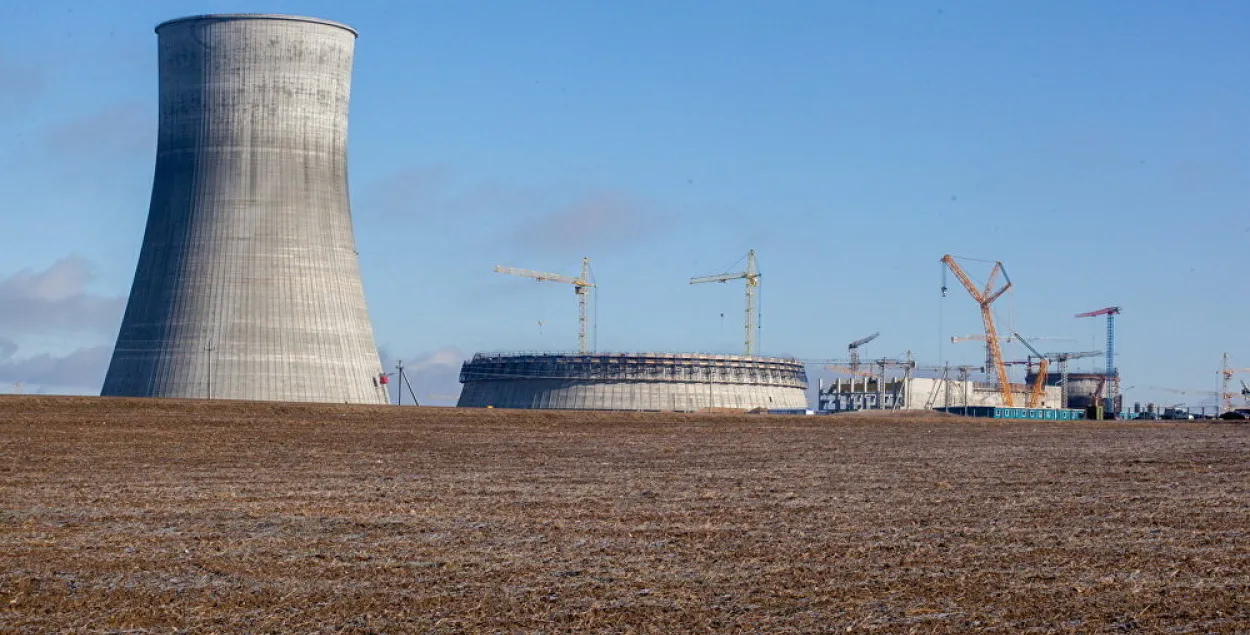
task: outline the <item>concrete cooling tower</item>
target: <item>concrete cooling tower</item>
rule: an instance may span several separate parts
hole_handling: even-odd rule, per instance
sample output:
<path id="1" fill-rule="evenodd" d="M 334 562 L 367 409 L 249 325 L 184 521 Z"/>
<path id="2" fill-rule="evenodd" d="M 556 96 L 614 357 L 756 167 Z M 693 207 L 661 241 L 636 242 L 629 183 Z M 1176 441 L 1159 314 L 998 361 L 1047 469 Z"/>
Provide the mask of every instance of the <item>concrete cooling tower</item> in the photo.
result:
<path id="1" fill-rule="evenodd" d="M 103 389 L 102 395 L 322 402 L 386 403 L 387 397 L 361 282 L 348 199 L 346 148 L 350 77 L 356 32 L 345 25 L 319 19 L 274 15 L 210 15 L 178 19 L 159 24 L 159 129 L 154 183 L 145 234 L 126 311 Z"/>

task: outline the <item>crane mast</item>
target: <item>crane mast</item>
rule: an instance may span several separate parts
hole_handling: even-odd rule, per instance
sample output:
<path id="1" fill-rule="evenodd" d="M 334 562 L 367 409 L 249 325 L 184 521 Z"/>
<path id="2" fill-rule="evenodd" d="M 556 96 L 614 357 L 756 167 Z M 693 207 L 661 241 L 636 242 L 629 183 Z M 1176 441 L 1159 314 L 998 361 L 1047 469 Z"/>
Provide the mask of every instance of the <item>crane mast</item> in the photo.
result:
<path id="1" fill-rule="evenodd" d="M 1061 396 L 1061 403 L 1063 408 L 1069 408 L 1068 363 L 1070 360 L 1090 357 L 1094 357 L 1102 355 L 1103 351 L 1085 351 L 1081 352 L 1072 352 L 1048 353 L 1047 357 L 1058 362 L 1060 370 Z"/>
<path id="2" fill-rule="evenodd" d="M 987 356 L 987 365 L 995 370 L 1005 406 L 1014 407 L 1014 399 L 1006 367 L 1003 361 L 1001 347 L 990 305 L 1010 288 L 1012 284 L 1001 262 L 995 262 L 983 289 L 976 285 L 956 262 L 953 256 L 947 254 L 942 257 L 941 262 L 945 264 L 956 277 L 980 307 L 985 332 Z M 995 290 L 996 277 L 1001 272 L 1004 279 L 1003 285 Z M 945 294 L 945 285 L 942 292 Z"/>
<path id="3" fill-rule="evenodd" d="M 1044 394 L 1045 383 L 1048 375 L 1050 361 L 1048 357 L 1040 353 L 1022 336 L 1018 333 L 1013 333 L 1014 338 L 1024 344 L 1027 349 L 1035 356 L 1039 358 L 1038 374 L 1035 378 L 1034 383 L 1030 392 L 1028 403 L 1028 408 L 1036 408 L 1041 405 Z"/>
<path id="4" fill-rule="evenodd" d="M 859 348 L 877 338 L 881 332 L 876 332 L 866 337 L 859 339 L 848 344 L 848 351 L 850 364 L 850 368 L 855 371 L 858 371 L 860 361 Z"/>
<path id="5" fill-rule="evenodd" d="M 972 341 L 981 342 L 985 341 L 985 334 L 971 334 L 964 336 L 954 336 L 950 337 L 951 343 L 959 343 Z M 1065 337 L 1038 336 L 1030 339 L 1034 342 L 1045 340 L 1068 341 L 1073 341 L 1073 338 Z M 1011 343 L 1015 341 L 1012 335 L 1001 340 L 1001 343 Z"/>
<path id="6" fill-rule="evenodd" d="M 1222 412 L 1229 412 L 1232 408 L 1232 394 L 1229 387 L 1230 381 L 1234 374 L 1245 372 L 1250 372 L 1250 369 L 1244 368 L 1232 368 L 1230 362 L 1230 356 L 1226 351 L 1223 355 L 1223 361 L 1220 373 L 1222 377 L 1221 388 L 1221 400 Z M 1243 381 L 1243 388 L 1242 395 L 1246 395 L 1245 384 Z"/>
<path id="7" fill-rule="evenodd" d="M 697 284 L 713 282 L 725 283 L 731 280 L 744 279 L 746 284 L 745 321 L 745 334 L 744 338 L 745 350 L 745 355 L 749 357 L 756 355 L 759 310 L 758 305 L 758 293 L 761 275 L 758 270 L 756 259 L 756 253 L 753 249 L 748 252 L 746 270 L 741 272 L 729 273 L 690 278 L 690 284 Z"/>
<path id="8" fill-rule="evenodd" d="M 598 286 L 590 281 L 589 258 L 585 256 L 582 260 L 581 276 L 575 278 L 570 276 L 502 266 L 497 265 L 494 269 L 495 272 L 531 278 L 537 281 L 548 281 L 569 284 L 573 285 L 579 302 L 579 316 L 578 349 L 579 353 L 584 354 L 589 352 L 589 302 L 590 290 Z"/>
<path id="9" fill-rule="evenodd" d="M 1114 360 L 1114 316 L 1121 313 L 1121 307 L 1113 306 L 1084 313 L 1077 314 L 1075 318 L 1095 317 L 1105 315 L 1107 319 L 1106 326 L 1107 331 L 1106 342 L 1106 354 L 1105 381 L 1108 385 L 1107 395 L 1104 399 L 1104 412 L 1111 413 L 1114 409 L 1115 399 L 1118 393 L 1118 379 L 1115 371 Z"/>

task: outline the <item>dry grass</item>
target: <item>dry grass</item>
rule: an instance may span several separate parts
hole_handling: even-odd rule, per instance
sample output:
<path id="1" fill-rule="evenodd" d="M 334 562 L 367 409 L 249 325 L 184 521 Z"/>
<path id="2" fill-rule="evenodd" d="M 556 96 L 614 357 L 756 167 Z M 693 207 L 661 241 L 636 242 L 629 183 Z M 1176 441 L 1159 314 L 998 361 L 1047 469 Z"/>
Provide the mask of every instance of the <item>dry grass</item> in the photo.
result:
<path id="1" fill-rule="evenodd" d="M 337 631 L 351 632 L 580 631 L 676 633 L 693 631 L 768 632 L 1234 632 L 1250 629 L 1250 425 L 997 423 L 945 417 L 818 418 L 733 415 L 605 414 L 6 397 L 0 408 L 0 632 Z"/>

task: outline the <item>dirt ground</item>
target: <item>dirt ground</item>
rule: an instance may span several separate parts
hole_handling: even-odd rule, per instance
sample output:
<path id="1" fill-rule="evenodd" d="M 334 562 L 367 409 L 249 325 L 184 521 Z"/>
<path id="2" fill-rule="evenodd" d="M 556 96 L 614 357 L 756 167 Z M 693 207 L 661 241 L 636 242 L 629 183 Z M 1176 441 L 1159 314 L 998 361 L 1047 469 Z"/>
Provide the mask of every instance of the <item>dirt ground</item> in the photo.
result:
<path id="1" fill-rule="evenodd" d="M 5 632 L 746 632 L 1250 632 L 1250 426 L 1228 423 L 1153 424 L 996 422 L 944 417 L 614 414 L 0 396 L 0 631 Z"/>

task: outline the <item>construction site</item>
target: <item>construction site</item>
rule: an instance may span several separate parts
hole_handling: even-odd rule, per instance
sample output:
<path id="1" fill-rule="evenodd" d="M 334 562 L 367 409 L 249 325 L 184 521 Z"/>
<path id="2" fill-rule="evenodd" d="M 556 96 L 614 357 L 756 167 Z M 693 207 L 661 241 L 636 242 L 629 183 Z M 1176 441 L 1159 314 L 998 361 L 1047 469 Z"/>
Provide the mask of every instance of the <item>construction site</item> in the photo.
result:
<path id="1" fill-rule="evenodd" d="M 401 361 L 393 373 L 383 368 L 364 295 L 347 191 L 347 115 L 356 30 L 338 22 L 296 16 L 239 14 L 183 17 L 157 25 L 159 57 L 159 131 L 148 219 L 126 308 L 101 393 L 105 396 L 403 404 L 405 388 L 413 405 L 419 401 Z M 1207 417 L 1245 418 L 1250 410 L 1236 407 L 1250 391 L 1225 355 L 1220 392 L 1160 388 L 1219 402 L 1195 413 L 1176 404 L 1125 404 L 1115 350 L 1115 321 L 1122 308 L 1111 306 L 1074 314 L 1080 320 L 1106 320 L 1102 350 L 1040 350 L 1047 337 L 1026 337 L 1009 327 L 1001 334 L 994 304 L 1015 288 L 1003 261 L 941 256 L 943 298 L 960 286 L 969 298 L 964 315 L 979 314 L 983 332 L 951 340 L 981 343 L 985 361 L 974 365 L 899 357 L 872 358 L 862 353 L 881 333 L 849 341 L 845 358 L 811 350 L 811 356 L 764 355 L 759 349 L 761 272 L 755 249 L 725 271 L 688 278 L 693 287 L 743 284 L 742 340 L 740 350 L 596 351 L 591 300 L 598 288 L 587 256 L 573 275 L 496 265 L 495 273 L 566 286 L 574 292 L 578 311 L 576 348 L 546 352 L 510 352 L 506 340 L 462 363 L 460 407 L 646 411 L 712 411 L 840 413 L 877 410 L 930 410 L 991 417 L 1078 419 Z M 1006 358 L 1005 343 L 1019 343 L 1027 352 L 1022 360 Z M 1101 368 L 1075 372 L 1070 361 L 1099 360 Z M 271 169 L 255 171 L 252 156 L 272 156 Z M 807 393 L 812 369 L 819 373 L 814 394 Z M 989 272 L 976 280 L 969 266 Z"/>
<path id="2" fill-rule="evenodd" d="M 743 280 L 745 288 L 743 355 L 724 355 L 672 352 L 604 353 L 591 351 L 591 295 L 597 285 L 593 280 L 589 258 L 583 258 L 580 275 L 572 276 L 497 265 L 493 271 L 530 279 L 571 285 L 578 301 L 578 349 L 576 353 L 479 353 L 463 364 L 459 379 L 463 386 L 457 405 L 468 407 L 687 412 L 806 411 L 808 383 L 805 364 L 799 359 L 759 356 L 757 352 L 759 271 L 754 249 L 746 255 L 744 270 L 690 278 L 690 285 Z"/>
<path id="3" fill-rule="evenodd" d="M 691 252 L 668 251 L 663 281 L 634 269 L 597 279 L 581 242 L 557 264 L 490 268 L 485 252 L 467 258 L 468 277 L 572 294 L 557 345 L 530 352 L 513 324 L 533 317 L 505 291 L 486 312 L 479 293 L 462 299 L 480 315 L 470 360 L 458 347 L 441 364 L 447 383 L 461 386 L 457 407 L 391 407 L 418 404 L 421 365 L 383 362 L 366 301 L 347 188 L 347 115 L 357 31 L 346 24 L 296 15 L 228 14 L 184 17 L 156 25 L 159 64 L 158 132 L 150 203 L 130 290 L 100 396 L 0 394 L 0 633 L 307 632 L 366 633 L 1243 633 L 1250 624 L 1250 427 L 1190 420 L 1250 418 L 1250 386 L 1232 354 L 1210 360 L 1209 390 L 1141 386 L 1117 366 L 1116 321 L 1148 311 L 1088 297 L 1017 328 L 1012 293 L 1044 295 L 1022 274 L 1018 289 L 1004 262 L 924 252 L 922 267 L 939 264 L 942 284 L 923 288 L 939 308 L 886 313 L 879 305 L 813 310 L 798 291 L 769 296 L 769 339 L 762 340 L 762 273 L 785 269 L 745 245 L 723 248 L 739 261 L 705 269 Z M 597 303 L 601 286 L 664 284 L 676 293 L 732 302 L 731 339 L 698 333 L 712 313 L 630 298 L 628 320 L 655 318 L 672 337 L 642 349 L 709 346 L 709 350 L 598 351 Z M 867 264 L 847 278 L 898 296 L 900 272 Z M 30 287 L 76 311 L 97 296 L 62 292 L 84 282 L 59 279 Z M 783 356 L 760 348 L 789 327 L 800 348 L 818 319 L 823 343 Z M 402 289 L 443 322 L 471 317 L 438 305 L 418 282 Z M 466 44 L 525 83 L 537 80 L 476 37 Z M 1079 244 L 1046 243 L 1029 234 L 1048 267 Z M 421 32 L 389 8 L 384 18 L 426 45 L 443 25 Z M 1128 403 L 1134 389 L 1205 403 Z M 496 18 L 528 46 L 544 39 L 527 26 Z M 752 55 L 736 25 L 727 49 L 743 59 Z M 918 325 L 936 324 L 937 347 L 916 343 Z M 801 252 L 787 226 L 770 243 Z M 730 241 L 720 227 L 683 243 Z M 485 125 L 492 158 L 507 138 Z M 943 305 L 958 319 L 958 335 L 945 331 Z M 1085 343 L 1062 335 L 1079 326 L 1093 332 Z M 592 61 L 594 74 L 636 89 Z M 776 202 L 785 191 L 762 182 L 758 189 Z M 384 42 L 373 50 L 415 65 Z M 1006 42 L 1000 19 L 983 34 Z M 472 34 L 481 35 L 481 11 L 470 11 Z M 90 99 L 102 84 L 72 84 Z M 446 54 L 433 63 L 452 67 L 464 61 Z M 650 331 L 611 339 L 633 345 Z M 0 337 L 0 364 L 14 346 Z M 396 328 L 433 338 L 407 322 Z M 923 57 L 946 62 L 926 44 Z"/>
<path id="4" fill-rule="evenodd" d="M 984 344 L 984 365 L 920 364 L 908 354 L 905 359 L 868 358 L 860 351 L 879 337 L 879 332 L 849 342 L 845 358 L 816 359 L 760 357 L 757 348 L 760 319 L 758 297 L 762 276 L 754 249 L 747 253 L 743 270 L 690 278 L 690 284 L 744 281 L 743 355 L 707 355 L 669 352 L 611 353 L 591 351 L 590 297 L 597 286 L 586 257 L 577 276 L 496 265 L 494 272 L 572 286 L 578 305 L 577 353 L 480 353 L 464 363 L 459 378 L 464 387 L 457 405 L 469 407 L 612 410 L 804 412 L 827 414 L 879 410 L 911 411 L 928 410 L 1001 418 L 1073 420 L 1124 417 L 1119 374 L 1114 362 L 1114 320 L 1121 308 L 1109 307 L 1079 314 L 1075 318 L 1106 318 L 1106 350 L 1042 352 L 1034 345 L 1047 338 L 1029 339 L 1017 332 L 1000 338 L 992 304 L 1014 287 L 1003 262 L 993 261 L 986 281 L 975 281 L 953 255 L 942 256 L 942 297 L 949 295 L 948 272 L 965 289 L 977 307 L 985 331 L 981 334 L 951 338 L 953 342 L 970 341 Z M 835 376 L 818 379 L 815 408 L 811 410 L 802 391 L 809 385 L 806 369 L 813 365 Z M 1069 372 L 1070 361 L 1105 357 L 1104 373 Z M 1020 343 L 1029 353 L 1025 360 L 1005 360 L 1003 343 Z M 1023 366 L 1023 382 L 1012 382 L 1010 368 Z"/>

